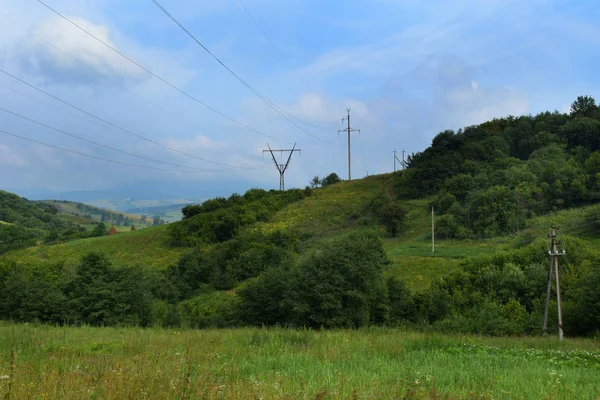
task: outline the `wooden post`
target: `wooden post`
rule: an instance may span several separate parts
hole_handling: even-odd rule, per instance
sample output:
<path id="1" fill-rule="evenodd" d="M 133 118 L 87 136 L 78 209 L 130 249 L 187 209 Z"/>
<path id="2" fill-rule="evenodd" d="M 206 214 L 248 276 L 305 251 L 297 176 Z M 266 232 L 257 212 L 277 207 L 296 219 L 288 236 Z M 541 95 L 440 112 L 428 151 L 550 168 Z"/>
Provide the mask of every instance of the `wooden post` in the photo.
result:
<path id="1" fill-rule="evenodd" d="M 434 236 L 435 238 L 435 232 L 434 213 L 434 209 L 433 205 L 431 210 L 432 220 L 432 253 L 436 252 L 435 251 L 435 241 Z"/>

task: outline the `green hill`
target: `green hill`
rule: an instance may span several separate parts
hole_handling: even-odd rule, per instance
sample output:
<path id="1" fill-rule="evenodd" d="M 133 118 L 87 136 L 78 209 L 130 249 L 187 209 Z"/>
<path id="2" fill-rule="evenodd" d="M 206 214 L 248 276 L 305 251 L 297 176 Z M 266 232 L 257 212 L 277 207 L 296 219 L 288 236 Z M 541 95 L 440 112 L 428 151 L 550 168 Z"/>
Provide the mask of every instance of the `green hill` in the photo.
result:
<path id="1" fill-rule="evenodd" d="M 128 231 L 113 235 L 80 239 L 58 244 L 33 246 L 28 248 L 13 251 L 5 255 L 6 259 L 30 264 L 42 261 L 63 262 L 67 265 L 73 266 L 78 263 L 85 254 L 94 251 L 98 251 L 106 254 L 116 263 L 120 265 L 132 265 L 136 264 L 158 268 L 165 268 L 176 260 L 185 251 L 180 248 L 170 248 L 167 244 L 168 237 L 166 231 L 167 225 L 161 226 L 138 230 L 132 232 Z"/>
<path id="2" fill-rule="evenodd" d="M 131 225 L 135 225 L 137 229 L 147 228 L 155 225 L 155 221 L 151 218 L 147 218 L 141 215 L 125 213 L 101 208 L 82 203 L 64 200 L 44 200 L 39 203 L 49 204 L 56 208 L 58 212 L 58 217 L 62 219 L 84 227 L 88 230 L 92 230 L 99 221 L 109 225 L 115 225 L 118 231 L 125 231 L 130 229 Z M 156 223 L 160 224 L 165 223 L 160 218 Z"/>
<path id="3" fill-rule="evenodd" d="M 55 235 L 68 235 L 76 231 L 75 226 L 69 222 L 63 220 L 57 216 L 57 210 L 53 207 L 49 205 L 36 203 L 8 192 L 0 191 L 0 254 L 12 249 L 30 246 L 42 241 L 52 233 Z"/>
<path id="4" fill-rule="evenodd" d="M 596 316 L 600 281 L 600 240 L 600 114 L 595 104 L 593 109 L 499 119 L 453 132 L 448 130 L 437 135 L 428 149 L 410 156 L 406 173 L 384 174 L 338 184 L 336 174 L 310 182 L 321 187 L 281 191 L 254 189 L 182 208 L 183 220 L 166 226 L 53 245 L 43 245 L 10 252 L 0 264 L 0 277 L 4 276 L 5 317 L 26 320 L 33 314 L 54 322 L 64 318 L 92 324 L 155 324 L 177 326 L 285 325 L 319 327 L 356 327 L 374 324 L 410 324 L 453 332 L 500 334 L 539 333 L 545 295 L 548 264 L 548 229 L 560 223 L 562 243 L 568 250 L 561 263 L 567 328 L 574 334 L 589 335 L 600 329 Z M 39 312 L 47 306 L 30 299 L 12 302 L 12 297 L 21 297 L 39 287 L 54 290 L 56 316 Z M 432 246 L 431 216 L 435 212 L 435 250 Z M 550 315 L 552 327 L 557 325 L 556 314 Z M 18 308 L 27 303 L 27 312 Z"/>

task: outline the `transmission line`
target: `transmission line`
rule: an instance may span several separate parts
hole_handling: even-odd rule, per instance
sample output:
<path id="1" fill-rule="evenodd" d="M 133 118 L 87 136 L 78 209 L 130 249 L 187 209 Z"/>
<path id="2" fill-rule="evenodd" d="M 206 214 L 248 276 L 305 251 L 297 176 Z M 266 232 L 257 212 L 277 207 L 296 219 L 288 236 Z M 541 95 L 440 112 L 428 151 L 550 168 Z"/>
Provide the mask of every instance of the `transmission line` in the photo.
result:
<path id="1" fill-rule="evenodd" d="M 289 61 L 277 47 L 257 21 L 242 0 L 238 0 L 239 4 L 244 10 L 250 19 L 265 38 L 273 48 L 280 58 L 285 62 L 289 69 L 293 72 L 300 82 L 310 91 L 314 91 L 306 81 L 299 74 L 296 69 L 294 69 Z M 289 113 L 287 113 L 290 117 L 304 124 L 312 127 L 318 129 L 328 130 L 332 128 L 329 127 L 319 126 L 309 122 L 300 119 Z"/>
<path id="2" fill-rule="evenodd" d="M 305 133 L 320 141 L 334 145 L 334 143 L 324 140 L 303 128 L 287 116 L 284 111 L 250 85 L 249 83 L 242 78 L 222 61 L 201 42 L 183 25 L 174 17 L 156 0 L 151 0 L 160 10 L 180 28 L 194 41 L 214 59 L 232 75 L 267 105 L 289 122 Z"/>
<path id="3" fill-rule="evenodd" d="M 0 129 L 0 133 L 17 138 L 52 148 L 63 151 L 75 154 L 100 160 L 113 163 L 147 169 L 170 172 L 230 172 L 233 170 L 194 170 L 166 169 L 136 164 L 110 159 L 81 152 L 57 146 L 22 136 L 9 132 Z"/>
<path id="4" fill-rule="evenodd" d="M 282 140 L 251 127 L 216 109 L 210 106 L 188 93 L 161 77 L 131 58 L 126 55 L 76 23 L 41 0 L 36 0 L 41 4 L 48 9 L 97 41 L 121 56 L 152 76 L 190 99 L 215 113 L 248 130 L 283 143 L 290 143 L 292 142 Z"/>
<path id="5" fill-rule="evenodd" d="M 167 165 L 194 170 L 201 172 L 205 171 L 205 169 L 198 169 L 187 166 L 166 162 L 129 152 L 112 147 L 77 135 L 48 125 L 30 118 L 0 107 L 0 111 L 2 111 L 30 122 L 46 128 L 75 138 L 95 145 L 101 147 L 117 152 L 139 158 L 158 163 L 162 164 Z M 235 169 L 231 169 L 231 171 L 235 171 Z"/>
<path id="6" fill-rule="evenodd" d="M 288 59 L 281 52 L 270 38 L 262 28 L 246 6 L 242 0 L 238 0 L 239 4 L 244 10 L 250 19 L 280 57 L 287 65 L 290 70 L 295 74 L 298 79 L 308 90 L 313 91 L 313 89 L 308 84 L 298 73 L 292 66 Z"/>
<path id="7" fill-rule="evenodd" d="M 169 114 L 174 117 L 195 126 L 197 125 L 196 123 L 176 114 L 133 91 L 99 71 L 95 69 L 83 61 L 63 50 L 50 42 L 49 42 L 31 30 L 13 19 L 5 13 L 1 13 L 1 15 L 33 36 L 48 46 L 53 48 L 68 57 L 72 59 L 79 64 L 90 70 L 94 73 L 102 77 L 116 86 L 126 91 L 145 102 L 162 111 Z M 207 129 L 203 127 L 197 127 L 203 130 Z"/>
<path id="8" fill-rule="evenodd" d="M 104 123 L 118 130 L 137 137 L 148 142 L 183 155 L 203 161 L 218 165 L 236 168 L 241 167 L 222 163 L 210 160 L 181 151 L 151 139 L 125 128 L 123 128 L 104 119 L 88 112 L 61 99 L 17 77 L 1 69 L 0 72 L 48 96 L 87 115 Z"/>

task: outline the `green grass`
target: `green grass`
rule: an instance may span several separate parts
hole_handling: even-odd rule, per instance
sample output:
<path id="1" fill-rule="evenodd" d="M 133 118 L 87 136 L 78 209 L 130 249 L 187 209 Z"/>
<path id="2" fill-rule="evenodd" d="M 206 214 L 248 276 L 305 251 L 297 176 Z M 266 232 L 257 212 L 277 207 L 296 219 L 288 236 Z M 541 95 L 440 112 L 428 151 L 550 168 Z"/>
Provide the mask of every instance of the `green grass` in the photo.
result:
<path id="1" fill-rule="evenodd" d="M 470 336 L 448 336 L 382 328 L 366 330 L 324 331 L 273 329 L 253 329 L 186 331 L 154 329 L 94 328 L 59 328 L 0 323 L 0 396 L 10 394 L 12 399 L 30 398 L 37 399 L 216 399 L 282 399 L 410 398 L 420 399 L 600 399 L 597 380 L 600 373 L 600 345 L 597 340 L 568 339 L 561 343 L 554 338 L 485 338 Z"/>
<path id="2" fill-rule="evenodd" d="M 450 271 L 459 267 L 462 259 L 517 247 L 527 243 L 523 239 L 523 233 L 491 240 L 469 241 L 436 241 L 436 252 L 431 252 L 430 234 L 431 230 L 431 215 L 428 207 L 429 199 L 403 201 L 407 209 L 406 226 L 398 239 L 385 239 L 385 249 L 392 263 L 386 274 L 402 278 L 412 290 L 421 290 Z M 286 229 L 314 236 L 305 243 L 306 247 L 315 246 L 325 236 L 348 229 L 361 229 L 365 207 L 374 196 L 382 191 L 389 194 L 390 173 L 352 181 L 346 181 L 313 191 L 313 195 L 298 202 L 289 205 L 275 215 L 271 221 L 254 225 L 248 228 L 267 232 L 279 229 Z M 84 240 L 50 246 L 41 246 L 9 253 L 7 257 L 27 261 L 39 259 L 51 259 L 74 263 L 89 250 L 104 251 L 116 261 L 126 263 L 140 263 L 161 269 L 174 262 L 185 249 L 171 249 L 166 246 L 166 227 L 146 229 L 130 233 L 128 227 L 115 227 L 123 233 L 115 236 Z M 590 212 L 600 211 L 600 205 L 561 211 L 551 215 L 536 217 L 528 222 L 529 233 L 544 237 L 552 223 L 563 224 L 562 233 L 585 236 L 590 240 L 596 240 L 600 246 L 597 229 L 590 219 Z M 77 212 L 75 203 L 59 203 L 67 212 Z M 72 215 L 63 214 L 63 218 L 78 218 Z"/>
<path id="3" fill-rule="evenodd" d="M 366 205 L 377 193 L 382 191 L 386 181 L 391 177 L 388 173 L 354 181 L 345 181 L 323 188 L 314 190 L 311 196 L 300 201 L 289 205 L 275 215 L 273 219 L 266 223 L 257 224 L 254 228 L 266 231 L 271 231 L 279 229 L 288 229 L 317 236 L 327 235 L 333 232 L 356 227 Z"/>
<path id="4" fill-rule="evenodd" d="M 41 260 L 46 260 L 64 262 L 68 265 L 76 264 L 82 256 L 91 251 L 100 251 L 106 253 L 116 264 L 132 265 L 136 264 L 161 269 L 173 264 L 183 252 L 183 248 L 171 248 L 167 246 L 167 225 L 143 229 L 132 232 L 127 231 L 114 235 L 79 240 L 53 245 L 43 245 L 10 252 L 4 256 L 8 259 L 12 259 L 22 262 L 35 262 Z"/>

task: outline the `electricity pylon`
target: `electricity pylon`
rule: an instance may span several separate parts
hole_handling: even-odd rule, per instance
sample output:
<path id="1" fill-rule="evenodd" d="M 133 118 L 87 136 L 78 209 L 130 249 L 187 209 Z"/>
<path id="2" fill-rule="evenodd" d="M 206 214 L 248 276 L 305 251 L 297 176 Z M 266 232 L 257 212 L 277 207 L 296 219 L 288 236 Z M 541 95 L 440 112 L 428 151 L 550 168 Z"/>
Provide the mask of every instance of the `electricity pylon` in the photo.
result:
<path id="1" fill-rule="evenodd" d="M 280 176 L 280 191 L 284 191 L 284 174 L 288 167 L 293 153 L 296 152 L 300 152 L 301 154 L 301 149 L 295 149 L 296 144 L 295 143 L 292 149 L 276 149 L 272 150 L 267 142 L 268 150 L 263 150 L 263 154 L 268 151 L 271 155 L 276 167 L 279 172 Z M 282 156 L 284 151 L 290 153 L 286 163 L 284 164 L 279 164 L 276 159 L 273 152 L 280 152 Z"/>

